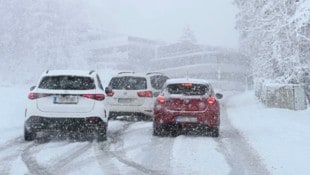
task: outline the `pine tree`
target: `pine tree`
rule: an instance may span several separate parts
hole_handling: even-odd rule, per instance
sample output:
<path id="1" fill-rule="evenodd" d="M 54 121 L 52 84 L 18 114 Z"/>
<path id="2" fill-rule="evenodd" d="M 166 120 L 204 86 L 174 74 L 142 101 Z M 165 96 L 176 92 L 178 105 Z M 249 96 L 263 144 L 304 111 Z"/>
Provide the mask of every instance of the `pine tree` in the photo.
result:
<path id="1" fill-rule="evenodd" d="M 196 38 L 193 31 L 191 30 L 190 25 L 189 27 L 188 25 L 184 27 L 183 32 L 179 40 L 182 43 L 187 43 L 196 44 L 197 42 Z"/>

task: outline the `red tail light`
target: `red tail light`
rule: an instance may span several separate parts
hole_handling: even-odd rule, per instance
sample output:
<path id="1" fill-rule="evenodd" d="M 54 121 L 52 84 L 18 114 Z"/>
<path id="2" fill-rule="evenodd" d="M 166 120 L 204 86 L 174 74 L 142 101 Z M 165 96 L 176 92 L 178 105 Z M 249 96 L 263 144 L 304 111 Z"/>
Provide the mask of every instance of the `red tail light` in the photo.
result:
<path id="1" fill-rule="evenodd" d="M 87 116 L 86 121 L 91 122 L 98 122 L 102 120 L 98 117 L 88 117 Z"/>
<path id="2" fill-rule="evenodd" d="M 182 86 L 185 87 L 192 87 L 192 83 L 183 83 Z"/>
<path id="3" fill-rule="evenodd" d="M 86 98 L 92 99 L 96 100 L 101 101 L 105 99 L 105 96 L 102 94 L 83 94 L 82 96 Z"/>
<path id="4" fill-rule="evenodd" d="M 209 105 L 210 104 L 214 104 L 216 101 L 216 99 L 212 97 L 211 97 L 207 99 Z"/>
<path id="5" fill-rule="evenodd" d="M 52 94 L 38 93 L 34 93 L 32 92 L 28 94 L 28 98 L 32 100 L 44 97 L 50 96 Z"/>
<path id="6" fill-rule="evenodd" d="M 157 102 L 159 102 L 161 104 L 165 103 L 165 97 L 163 96 L 158 96 L 157 98 Z"/>
<path id="7" fill-rule="evenodd" d="M 153 95 L 152 91 L 142 91 L 137 93 L 139 97 L 153 97 Z"/>
<path id="8" fill-rule="evenodd" d="M 114 92 L 109 92 L 111 93 L 107 93 L 107 96 L 112 97 L 114 94 Z"/>

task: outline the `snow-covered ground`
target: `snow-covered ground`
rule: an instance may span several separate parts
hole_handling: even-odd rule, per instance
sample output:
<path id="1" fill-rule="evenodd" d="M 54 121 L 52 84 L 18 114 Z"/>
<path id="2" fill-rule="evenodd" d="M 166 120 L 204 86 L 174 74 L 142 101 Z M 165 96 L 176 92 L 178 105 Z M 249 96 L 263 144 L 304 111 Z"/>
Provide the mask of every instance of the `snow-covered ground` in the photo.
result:
<path id="1" fill-rule="evenodd" d="M 164 138 L 152 136 L 152 122 L 138 122 L 134 123 L 118 121 L 109 122 L 108 140 L 104 143 L 63 140 L 44 143 L 34 142 L 25 142 L 22 137 L 23 131 L 24 109 L 27 97 L 28 87 L 0 87 L 2 94 L 1 101 L 0 146 L 0 174 L 10 174 L 14 175 L 27 174 L 134 174 L 222 174 L 260 174 L 256 172 L 242 171 L 243 165 L 256 166 L 255 162 L 233 162 L 243 160 L 238 155 L 246 157 L 249 153 L 233 150 L 238 148 L 243 149 L 238 140 L 243 139 L 253 150 L 254 155 L 267 169 L 267 174 L 283 175 L 298 174 L 309 174 L 310 170 L 308 164 L 310 160 L 310 110 L 300 111 L 294 111 L 283 109 L 269 109 L 265 107 L 256 100 L 252 91 L 234 95 L 226 95 L 222 101 L 224 110 L 223 117 L 231 123 L 239 134 L 234 134 L 232 129 L 227 126 L 227 121 L 223 121 L 220 138 L 189 136 L 182 135 L 175 138 L 171 137 Z M 254 160 L 251 158 L 245 158 L 245 161 Z"/>
<path id="2" fill-rule="evenodd" d="M 271 174 L 283 175 L 286 174 L 310 174 L 310 168 L 309 164 L 310 160 L 310 109 L 302 111 L 296 111 L 284 109 L 267 108 L 256 100 L 253 90 L 248 92 L 231 97 L 226 103 L 228 116 L 231 122 L 247 140 L 250 144 L 260 155 L 267 166 Z"/>

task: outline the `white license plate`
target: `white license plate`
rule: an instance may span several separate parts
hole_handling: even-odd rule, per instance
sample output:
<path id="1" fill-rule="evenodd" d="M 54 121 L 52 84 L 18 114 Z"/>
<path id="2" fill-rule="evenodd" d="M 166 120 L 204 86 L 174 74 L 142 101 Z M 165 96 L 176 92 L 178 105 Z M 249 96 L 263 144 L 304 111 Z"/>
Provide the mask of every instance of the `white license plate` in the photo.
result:
<path id="1" fill-rule="evenodd" d="M 178 116 L 180 117 L 176 117 L 176 121 L 179 122 L 189 122 L 193 123 L 197 122 L 197 118 L 196 117 L 182 116 Z"/>
<path id="2" fill-rule="evenodd" d="M 76 96 L 56 96 L 58 97 L 54 97 L 54 103 L 57 104 L 77 104 L 78 102 L 78 97 Z"/>
<path id="3" fill-rule="evenodd" d="M 128 98 L 119 98 L 118 101 L 118 103 L 131 103 L 133 100 L 134 99 Z"/>

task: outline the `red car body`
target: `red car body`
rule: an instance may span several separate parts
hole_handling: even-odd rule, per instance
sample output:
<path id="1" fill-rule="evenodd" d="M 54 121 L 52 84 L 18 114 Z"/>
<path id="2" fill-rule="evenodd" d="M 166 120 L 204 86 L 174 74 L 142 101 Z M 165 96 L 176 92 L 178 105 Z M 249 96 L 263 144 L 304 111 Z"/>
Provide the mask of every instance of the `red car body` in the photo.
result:
<path id="1" fill-rule="evenodd" d="M 162 93 L 157 97 L 154 107 L 153 134 L 156 135 L 164 135 L 168 134 L 172 135 L 176 135 L 182 131 L 186 130 L 191 131 L 197 131 L 203 134 L 211 133 L 211 136 L 217 137 L 219 136 L 220 116 L 220 105 L 217 99 L 222 98 L 222 94 L 214 94 L 211 84 L 204 80 L 196 79 L 172 79 L 168 80 L 164 86 Z"/>

